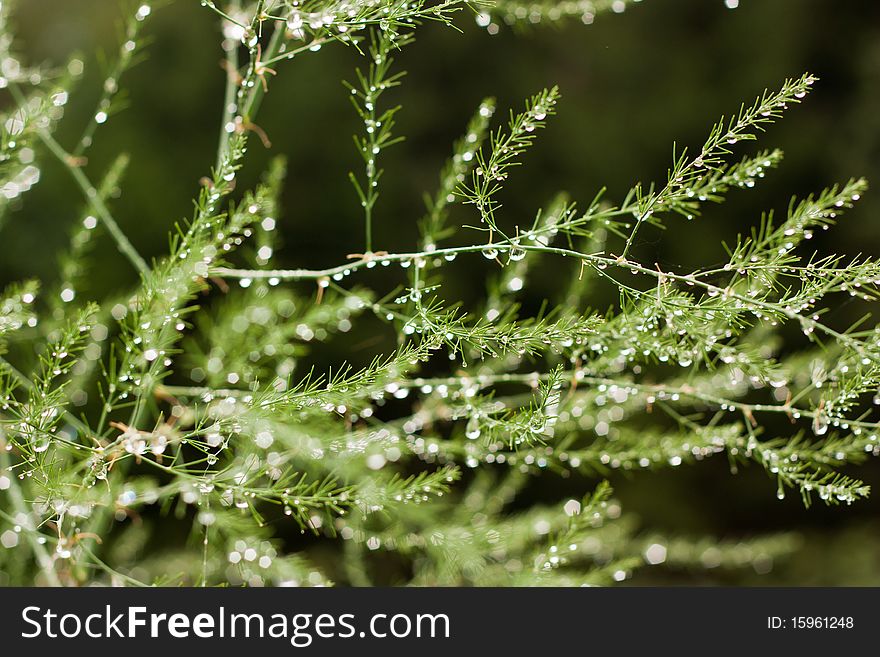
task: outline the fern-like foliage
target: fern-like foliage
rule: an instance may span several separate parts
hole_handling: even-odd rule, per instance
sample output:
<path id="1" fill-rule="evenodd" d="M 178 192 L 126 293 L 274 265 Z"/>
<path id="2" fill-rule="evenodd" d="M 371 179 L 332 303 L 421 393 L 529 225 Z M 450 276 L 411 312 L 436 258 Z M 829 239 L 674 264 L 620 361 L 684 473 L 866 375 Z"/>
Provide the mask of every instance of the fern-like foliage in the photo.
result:
<path id="1" fill-rule="evenodd" d="M 724 265 L 670 272 L 639 256 L 641 236 L 666 227 L 671 238 L 734 190 L 752 187 L 782 162 L 779 150 L 733 154 L 805 97 L 817 81 L 809 74 L 789 80 L 714 125 L 700 150 L 676 154 L 664 181 L 635 185 L 619 202 L 579 188 L 534 212 L 501 206 L 500 194 L 551 117 L 561 97 L 556 87 L 540 91 L 496 127 L 494 99 L 481 101 L 427 199 L 418 242 L 407 252 L 383 252 L 379 156 L 399 138 L 384 91 L 404 81 L 393 59 L 425 20 L 451 24 L 462 0 L 203 1 L 205 21 L 220 21 L 228 75 L 217 156 L 196 194 L 193 215 L 173 226 L 167 254 L 147 259 L 132 246 L 111 208 L 128 160 L 123 155 L 105 172 L 93 172 L 84 157 L 114 109 L 119 80 L 141 53 L 140 27 L 153 13 L 148 2 L 134 9 L 93 118 L 68 150 L 53 132 L 83 65 L 76 59 L 61 72 L 30 68 L 14 56 L 9 1 L 2 2 L 0 52 L 9 105 L 0 118 L 0 209 L 14 231 L 14 209 L 40 176 L 39 161 L 55 157 L 71 174 L 82 196 L 69 247 L 44 298 L 32 282 L 7 287 L 0 299 L 0 540 L 0 567 L 15 584 L 364 584 L 570 585 L 618 583 L 640 565 L 738 566 L 794 550 L 796 539 L 781 534 L 728 545 L 699 537 L 647 535 L 623 513 L 605 482 L 577 498 L 525 508 L 517 504 L 532 479 L 683 467 L 713 456 L 767 472 L 768 494 L 850 505 L 870 493 L 848 466 L 880 454 L 876 409 L 880 372 L 880 330 L 870 318 L 856 326 L 838 325 L 833 311 L 840 298 L 877 303 L 880 263 L 875 257 L 819 254 L 811 248 L 813 234 L 830 229 L 866 192 L 866 182 L 852 179 L 791 203 L 784 217 L 767 214 L 730 246 Z M 367 58 L 347 89 L 364 129 L 354 140 L 364 170 L 351 176 L 365 220 L 364 251 L 317 270 L 276 268 L 285 162 L 277 158 L 252 192 L 234 189 L 250 141 L 264 136 L 254 120 L 276 77 L 323 48 L 347 46 Z M 80 292 L 93 231 L 107 231 L 138 277 L 123 297 L 89 300 Z M 487 27 L 576 17 L 588 24 L 602 11 L 622 12 L 627 2 L 504 2 L 476 7 L 478 23 Z M 316 344 L 343 345 L 358 322 L 374 325 L 377 317 L 392 346 L 363 366 L 310 367 Z M 446 273 L 472 260 L 497 263 L 482 303 L 467 308 L 445 294 Z M 561 284 L 536 313 L 518 303 L 535 267 L 553 267 Z M 395 269 L 399 286 L 383 289 L 370 275 L 377 269 Z M 619 299 L 611 309 L 596 310 L 593 293 L 602 286 Z M 455 206 L 474 217 L 461 228 L 453 221 Z"/>

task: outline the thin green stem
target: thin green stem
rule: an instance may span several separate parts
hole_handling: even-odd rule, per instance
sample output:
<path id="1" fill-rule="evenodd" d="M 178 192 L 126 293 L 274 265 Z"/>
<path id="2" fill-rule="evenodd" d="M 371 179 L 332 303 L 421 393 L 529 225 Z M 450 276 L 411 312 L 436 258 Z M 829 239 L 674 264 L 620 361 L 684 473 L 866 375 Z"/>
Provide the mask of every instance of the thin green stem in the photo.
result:
<path id="1" fill-rule="evenodd" d="M 57 159 L 63 164 L 79 187 L 87 200 L 92 206 L 99 217 L 116 243 L 118 249 L 142 275 L 147 275 L 151 269 L 123 232 L 103 201 L 97 189 L 91 182 L 79 166 L 74 163 L 75 158 L 65 151 L 62 147 L 46 129 L 38 129 L 39 137 Z"/>
<path id="2" fill-rule="evenodd" d="M 236 43 L 225 52 L 225 67 L 227 76 L 224 97 L 224 102 L 215 165 L 215 170 L 220 168 L 228 150 L 229 139 L 227 127 L 233 119 L 235 114 L 235 103 L 238 84 L 237 74 L 239 65 L 238 44 Z M 238 0 L 230 4 L 231 10 L 236 10 L 240 7 Z"/>
<path id="3" fill-rule="evenodd" d="M 241 109 L 240 114 L 247 120 L 252 120 L 257 113 L 263 98 L 266 92 L 262 84 L 257 83 L 255 79 L 260 76 L 254 71 L 257 62 L 255 53 L 252 53 L 247 79 L 254 83 L 244 105 Z M 284 33 L 285 31 L 283 26 L 276 26 L 265 49 L 262 53 L 261 58 L 263 62 L 271 60 L 279 53 L 284 41 Z"/>
<path id="4" fill-rule="evenodd" d="M 116 243 L 118 248 L 141 274 L 147 274 L 150 270 L 146 262 L 139 254 L 122 231 L 102 200 L 97 189 L 90 181 L 80 167 L 75 164 L 76 158 L 69 153 L 58 143 L 46 128 L 38 128 L 37 133 L 41 140 L 72 176 L 84 195 L 106 227 Z M 9 90 L 20 107 L 24 106 L 26 100 L 20 90 L 14 85 L 10 85 Z"/>
<path id="5" fill-rule="evenodd" d="M 663 281 L 674 281 L 703 289 L 716 294 L 724 294 L 745 304 L 747 308 L 764 310 L 771 313 L 779 313 L 792 320 L 809 321 L 816 330 L 863 353 L 863 346 L 849 336 L 784 306 L 749 297 L 698 279 L 695 275 L 681 275 L 646 267 L 621 256 L 617 257 L 596 253 L 582 253 L 572 249 L 541 245 L 515 245 L 521 250 L 559 255 L 573 258 L 595 266 L 599 270 L 609 267 L 616 267 L 640 274 L 645 274 Z M 502 243 L 443 248 L 429 251 L 377 255 L 369 254 L 357 261 L 322 270 L 288 269 L 263 270 L 220 268 L 213 269 L 214 275 L 232 278 L 259 279 L 272 279 L 288 281 L 311 280 L 349 274 L 356 270 L 375 266 L 376 262 L 397 262 L 481 252 L 513 247 L 512 241 Z"/>
<path id="6" fill-rule="evenodd" d="M 813 410 L 793 407 L 791 402 L 775 404 L 747 403 L 700 391 L 688 385 L 673 386 L 639 383 L 628 380 L 583 375 L 583 370 L 569 370 L 562 372 L 562 378 L 570 381 L 572 389 L 578 385 L 601 386 L 616 386 L 631 389 L 643 394 L 687 397 L 691 399 L 719 406 L 726 406 L 753 413 L 776 413 L 813 419 L 822 413 Z M 498 373 L 451 377 L 418 378 L 396 381 L 396 385 L 402 389 L 416 389 L 425 386 L 464 387 L 475 383 L 484 388 L 501 384 L 519 384 L 535 387 L 550 378 L 550 373 L 529 372 L 525 373 Z M 194 398 L 206 395 L 232 397 L 252 396 L 253 391 L 230 389 L 218 389 L 194 386 L 164 386 L 167 392 L 176 396 Z M 850 426 L 868 429 L 878 429 L 877 423 L 858 420 L 840 420 Z"/>
<path id="7" fill-rule="evenodd" d="M 81 157 L 92 144 L 95 133 L 101 122 L 98 117 L 103 112 L 105 121 L 111 108 L 112 99 L 118 92 L 120 79 L 129 67 L 133 65 L 133 58 L 137 45 L 136 41 L 144 22 L 143 17 L 136 16 L 129 19 L 126 28 L 118 56 L 112 70 L 104 82 L 102 95 L 90 120 L 72 153 L 73 157 Z"/>
<path id="8" fill-rule="evenodd" d="M 150 585 L 118 571 L 111 567 L 103 561 L 90 549 L 84 544 L 80 542 L 80 546 L 98 569 L 102 570 L 111 576 L 118 578 L 129 585 L 140 588 L 150 588 Z"/>

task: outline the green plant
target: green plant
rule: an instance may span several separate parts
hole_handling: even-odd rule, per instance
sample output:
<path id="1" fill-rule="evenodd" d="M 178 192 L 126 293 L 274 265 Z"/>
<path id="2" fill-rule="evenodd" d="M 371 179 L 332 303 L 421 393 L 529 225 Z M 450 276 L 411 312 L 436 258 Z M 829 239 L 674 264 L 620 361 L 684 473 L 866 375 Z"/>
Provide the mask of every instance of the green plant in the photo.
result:
<path id="1" fill-rule="evenodd" d="M 531 219 L 501 206 L 498 195 L 560 100 L 557 88 L 541 91 L 496 128 L 494 100 L 481 102 L 428 200 L 418 247 L 404 254 L 381 251 L 381 154 L 398 140 L 386 91 L 402 83 L 394 58 L 424 20 L 450 23 L 467 2 L 233 0 L 201 3 L 222 24 L 228 81 L 216 160 L 196 199 L 194 215 L 173 230 L 168 255 L 148 262 L 126 238 L 110 207 L 128 162 L 122 155 L 96 184 L 84 160 L 97 130 L 116 109 L 120 78 L 139 56 L 148 3 L 131 10 L 117 61 L 90 124 L 70 151 L 52 135 L 83 66 L 75 59 L 62 71 L 28 68 L 14 56 L 8 24 L 11 2 L 0 5 L 2 81 L 12 103 L 1 118 L 0 171 L 4 219 L 40 177 L 39 159 L 55 157 L 72 175 L 86 205 L 52 290 L 42 297 L 34 281 L 7 288 L 0 302 L 0 335 L 7 350 L 0 371 L 0 543 L 0 566 L 11 583 L 80 584 L 92 582 L 218 584 L 588 584 L 620 581 L 639 564 L 706 562 L 700 540 L 644 534 L 621 513 L 606 483 L 580 498 L 517 510 L 517 498 L 533 479 L 674 467 L 725 453 L 733 470 L 750 463 L 766 470 L 778 490 L 831 504 L 855 502 L 869 493 L 867 485 L 840 470 L 879 452 L 874 404 L 880 380 L 880 332 L 870 320 L 841 328 L 825 316 L 839 295 L 875 303 L 880 271 L 876 258 L 815 255 L 807 247 L 814 232 L 825 230 L 866 191 L 864 180 L 852 180 L 790 205 L 785 217 L 763 216 L 758 227 L 729 246 L 725 265 L 673 272 L 639 259 L 639 235 L 698 215 L 733 189 L 752 187 L 782 160 L 778 150 L 733 159 L 733 150 L 806 96 L 816 79 L 809 75 L 790 80 L 715 125 L 698 152 L 676 151 L 665 182 L 635 187 L 617 204 L 598 193 L 580 210 L 563 194 Z M 352 47 L 367 60 L 347 89 L 365 131 L 354 139 L 364 170 L 350 176 L 364 215 L 364 252 L 322 270 L 272 268 L 285 163 L 278 158 L 255 190 L 241 194 L 234 187 L 265 96 L 289 62 L 337 44 Z M 126 297 L 83 301 L 78 289 L 97 230 L 106 230 L 140 277 L 140 284 Z M 478 5 L 477 22 L 491 30 L 519 19 L 581 17 L 626 6 L 621 1 Z M 467 309 L 444 296 L 444 272 L 471 258 L 497 262 L 482 308 Z M 345 365 L 345 334 L 373 315 L 398 344 L 362 368 Z M 740 565 L 790 551 L 794 537 L 777 535 L 713 547 L 712 562 Z M 550 264 L 560 270 L 559 292 L 533 313 L 517 304 L 532 267 Z M 325 371 L 304 368 L 315 344 L 338 344 L 339 364 Z M 399 269 L 399 288 L 373 289 L 369 269 Z M 610 310 L 590 310 L 591 294 L 601 285 L 619 297 Z M 470 209 L 473 225 L 456 226 L 451 217 L 455 203 Z M 290 525 L 321 540 L 290 536 Z"/>

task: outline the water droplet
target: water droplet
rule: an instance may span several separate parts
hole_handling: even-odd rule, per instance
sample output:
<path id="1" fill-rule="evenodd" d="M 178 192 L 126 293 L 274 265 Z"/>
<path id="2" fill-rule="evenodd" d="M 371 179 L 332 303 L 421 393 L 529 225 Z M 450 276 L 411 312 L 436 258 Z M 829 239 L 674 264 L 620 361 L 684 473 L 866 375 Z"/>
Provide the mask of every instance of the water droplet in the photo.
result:
<path id="1" fill-rule="evenodd" d="M 813 418 L 812 427 L 813 431 L 817 436 L 821 436 L 827 433 L 829 425 L 827 417 L 822 412 L 818 412 Z"/>

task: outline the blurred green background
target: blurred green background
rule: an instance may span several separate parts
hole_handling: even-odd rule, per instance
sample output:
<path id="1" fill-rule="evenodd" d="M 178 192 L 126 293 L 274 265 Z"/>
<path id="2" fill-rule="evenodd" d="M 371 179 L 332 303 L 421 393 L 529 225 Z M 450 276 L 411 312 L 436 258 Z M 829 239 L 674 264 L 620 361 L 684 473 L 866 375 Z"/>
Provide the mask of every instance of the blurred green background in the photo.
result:
<path id="1" fill-rule="evenodd" d="M 803 195 L 856 175 L 880 182 L 880 3 L 873 0 L 741 0 L 739 9 L 729 11 L 722 0 L 645 0 L 620 15 L 602 15 L 589 27 L 576 22 L 490 36 L 465 14 L 457 22 L 463 33 L 429 24 L 397 59 L 408 75 L 392 99 L 403 104 L 397 128 L 407 141 L 383 154 L 385 171 L 374 231 L 376 248 L 392 251 L 414 246 L 424 190 L 431 190 L 449 148 L 484 95 L 495 96 L 503 113 L 546 85 L 558 84 L 564 96 L 558 113 L 508 183 L 503 198 L 508 223 L 524 223 L 560 189 L 584 205 L 605 185 L 610 199 L 620 199 L 635 181 L 664 180 L 674 144 L 699 147 L 713 122 L 786 78 L 810 71 L 822 78 L 811 97 L 770 129 L 759 145 L 745 144 L 736 154 L 780 146 L 787 153 L 783 165 L 753 190 L 733 193 L 726 204 L 708 208 L 703 218 L 690 223 L 673 220 L 669 231 L 644 230 L 638 254 L 671 269 L 716 263 L 725 255 L 720 244 L 755 225 L 764 209 L 784 210 L 793 194 Z M 132 162 L 113 212 L 141 254 L 157 256 L 167 251 L 167 234 L 174 221 L 189 216 L 199 180 L 213 163 L 224 83 L 217 20 L 195 0 L 179 0 L 157 9 L 148 21 L 149 57 L 123 78 L 130 107 L 100 128 L 87 167 L 96 180 L 119 151 L 131 153 Z M 880 585 L 880 497 L 848 508 L 803 507 L 795 495 L 778 502 L 774 483 L 755 468 L 731 477 L 725 460 L 717 457 L 698 466 L 613 480 L 625 510 L 638 515 L 644 528 L 734 539 L 770 531 L 799 531 L 805 539 L 800 553 L 768 574 L 642 572 L 633 583 L 695 583 Z M 290 159 L 281 229 L 285 246 L 277 256 L 281 266 L 324 266 L 341 262 L 347 253 L 363 250 L 362 215 L 346 172 L 361 165 L 350 138 L 359 125 L 341 84 L 361 61 L 354 50 L 337 45 L 281 65 L 284 74 L 269 80 L 271 91 L 257 121 L 273 141 L 268 151 L 254 139 L 239 184 L 242 190 L 256 180 L 270 156 L 281 152 Z M 119 4 L 109 0 L 25 0 L 18 14 L 19 48 L 32 63 L 62 64 L 77 50 L 86 62 L 86 76 L 72 98 L 59 133 L 63 145 L 76 140 L 94 108 L 101 84 L 100 52 L 114 53 L 118 43 Z M 43 157 L 43 180 L 1 230 L 0 283 L 31 277 L 54 281 L 56 260 L 83 208 L 76 188 L 55 162 Z M 877 255 L 880 245 L 880 199 L 872 193 L 816 246 L 822 250 Z M 136 280 L 130 268 L 105 239 L 93 271 L 93 295 L 125 291 Z M 445 295 L 474 299 L 473 279 L 489 265 L 470 262 L 453 270 Z M 554 480 L 534 490 L 536 500 L 583 492 L 584 482 Z M 535 282 L 533 301 L 553 291 L 557 273 L 548 267 Z M 874 462 L 856 472 L 876 489 L 880 484 L 880 467 Z M 473 217 L 461 207 L 455 217 L 465 224 Z"/>

